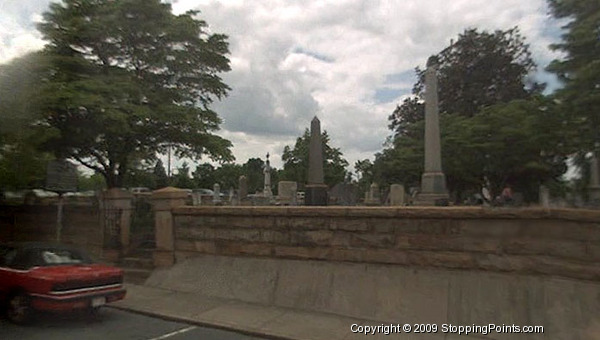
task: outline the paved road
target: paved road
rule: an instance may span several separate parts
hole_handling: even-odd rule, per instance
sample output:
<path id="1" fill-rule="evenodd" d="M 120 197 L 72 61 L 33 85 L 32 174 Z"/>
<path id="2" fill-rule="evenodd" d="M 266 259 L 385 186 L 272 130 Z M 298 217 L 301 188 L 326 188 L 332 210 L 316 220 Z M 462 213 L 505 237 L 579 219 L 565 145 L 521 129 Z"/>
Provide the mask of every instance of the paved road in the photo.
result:
<path id="1" fill-rule="evenodd" d="M 26 326 L 18 326 L 10 323 L 4 319 L 0 319 L 0 340 L 104 340 L 108 339 L 115 340 L 125 339 L 130 340 L 195 340 L 199 339 L 206 340 L 264 340 L 259 338 L 221 330 L 194 326 L 188 324 L 168 321 L 109 308 L 104 308 L 97 316 L 93 317 L 83 314 L 55 315 L 42 315 L 37 317 L 33 324 Z"/>

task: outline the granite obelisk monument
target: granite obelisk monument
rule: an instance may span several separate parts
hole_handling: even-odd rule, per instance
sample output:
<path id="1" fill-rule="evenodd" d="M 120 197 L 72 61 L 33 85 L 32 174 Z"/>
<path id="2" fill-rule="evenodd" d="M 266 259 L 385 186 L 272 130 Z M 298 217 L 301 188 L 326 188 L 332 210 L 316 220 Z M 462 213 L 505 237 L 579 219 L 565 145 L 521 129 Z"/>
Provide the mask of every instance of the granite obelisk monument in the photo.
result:
<path id="1" fill-rule="evenodd" d="M 437 62 L 433 57 L 428 60 L 425 75 L 425 129 L 424 172 L 422 176 L 421 187 L 421 191 L 417 198 L 418 205 L 447 205 L 448 199 L 448 195 L 445 176 L 442 170 L 439 122 L 438 92 L 437 85 Z"/>
<path id="2" fill-rule="evenodd" d="M 264 181 L 263 196 L 267 198 L 271 199 L 273 195 L 272 193 L 271 184 L 271 168 L 269 158 L 269 153 L 267 153 L 266 156 L 266 161 L 265 163 L 263 173 L 264 171 Z"/>
<path id="3" fill-rule="evenodd" d="M 311 131 L 309 146 L 309 157 L 308 182 L 305 188 L 305 205 L 314 206 L 323 206 L 327 205 L 327 187 L 324 183 L 323 156 L 323 150 L 319 119 L 315 116 L 311 122 Z"/>

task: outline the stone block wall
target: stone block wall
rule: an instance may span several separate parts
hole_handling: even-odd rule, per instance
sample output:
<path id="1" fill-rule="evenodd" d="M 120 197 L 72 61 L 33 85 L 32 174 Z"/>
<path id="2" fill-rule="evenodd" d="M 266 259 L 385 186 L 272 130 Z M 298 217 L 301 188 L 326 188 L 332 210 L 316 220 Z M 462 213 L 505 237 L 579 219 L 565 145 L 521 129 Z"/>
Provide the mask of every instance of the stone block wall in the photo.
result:
<path id="1" fill-rule="evenodd" d="M 174 254 L 177 261 L 200 254 L 353 262 L 358 263 L 391 264 L 414 267 L 510 272 L 520 274 L 537 274 L 600 281 L 600 212 L 568 209 L 504 209 L 458 208 L 372 207 L 179 207 L 173 209 Z"/>
<path id="2" fill-rule="evenodd" d="M 0 205 L 0 241 L 56 241 L 56 229 L 57 209 L 56 205 Z M 94 256 L 99 258 L 102 253 L 103 233 L 100 221 L 99 210 L 97 206 L 85 205 L 65 204 L 63 209 L 63 226 L 61 234 L 61 242 L 78 246 L 86 249 Z"/>

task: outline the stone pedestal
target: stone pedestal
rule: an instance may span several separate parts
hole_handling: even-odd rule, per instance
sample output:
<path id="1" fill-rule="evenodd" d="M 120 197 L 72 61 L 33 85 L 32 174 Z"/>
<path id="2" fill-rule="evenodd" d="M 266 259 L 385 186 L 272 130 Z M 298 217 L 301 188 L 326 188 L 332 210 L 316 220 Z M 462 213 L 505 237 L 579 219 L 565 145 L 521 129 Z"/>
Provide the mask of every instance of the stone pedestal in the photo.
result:
<path id="1" fill-rule="evenodd" d="M 419 193 L 413 201 L 413 205 L 418 206 L 449 206 L 449 198 L 448 194 Z"/>
<path id="2" fill-rule="evenodd" d="M 130 192 L 117 188 L 112 188 L 107 190 L 102 193 L 102 207 L 104 235 L 103 257 L 108 260 L 116 260 L 127 251 L 130 242 L 130 228 L 132 212 L 132 204 L 133 196 Z"/>
<path id="3" fill-rule="evenodd" d="M 187 197 L 187 191 L 171 187 L 166 187 L 153 192 L 151 196 L 152 200 L 155 219 L 155 236 L 156 248 L 153 255 L 155 267 L 166 267 L 174 264 L 174 238 L 173 219 L 171 211 L 173 208 L 184 205 Z"/>
<path id="4" fill-rule="evenodd" d="M 327 195 L 327 185 L 323 184 L 311 184 L 305 186 L 305 205 L 310 206 L 326 206 L 328 198 Z"/>

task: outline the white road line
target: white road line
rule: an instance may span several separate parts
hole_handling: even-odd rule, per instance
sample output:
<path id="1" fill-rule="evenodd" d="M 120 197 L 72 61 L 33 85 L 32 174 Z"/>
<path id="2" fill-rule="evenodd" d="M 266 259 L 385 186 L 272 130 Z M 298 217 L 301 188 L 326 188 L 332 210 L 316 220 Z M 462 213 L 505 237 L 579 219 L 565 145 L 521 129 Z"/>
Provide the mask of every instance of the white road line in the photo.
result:
<path id="1" fill-rule="evenodd" d="M 147 340 L 160 340 L 164 339 L 180 334 L 193 330 L 199 327 L 195 326 L 192 326 L 183 329 L 166 334 L 165 334 L 161 336 L 149 339 Z"/>

